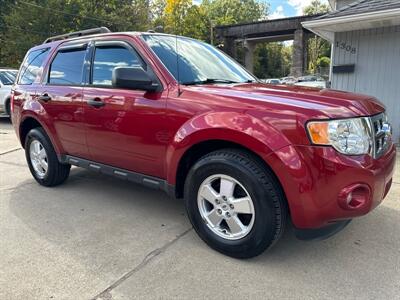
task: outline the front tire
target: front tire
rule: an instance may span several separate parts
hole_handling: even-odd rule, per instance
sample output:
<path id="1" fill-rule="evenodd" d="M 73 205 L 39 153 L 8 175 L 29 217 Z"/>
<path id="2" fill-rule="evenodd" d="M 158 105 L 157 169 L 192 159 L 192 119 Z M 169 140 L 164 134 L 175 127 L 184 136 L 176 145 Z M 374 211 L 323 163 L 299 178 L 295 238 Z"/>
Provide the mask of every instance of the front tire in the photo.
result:
<path id="1" fill-rule="evenodd" d="M 201 158 L 190 170 L 185 185 L 185 202 L 188 215 L 191 222 L 198 235 L 212 248 L 226 255 L 237 258 L 250 258 L 260 254 L 270 247 L 281 237 L 286 223 L 287 213 L 287 205 L 279 184 L 273 175 L 257 158 L 246 152 L 234 149 L 226 149 L 213 152 Z"/>
<path id="2" fill-rule="evenodd" d="M 71 166 L 68 164 L 61 164 L 58 160 L 57 155 L 48 137 L 43 128 L 39 127 L 29 131 L 25 140 L 25 152 L 28 165 L 32 175 L 38 183 L 44 186 L 49 187 L 58 185 L 64 182 L 68 178 Z"/>

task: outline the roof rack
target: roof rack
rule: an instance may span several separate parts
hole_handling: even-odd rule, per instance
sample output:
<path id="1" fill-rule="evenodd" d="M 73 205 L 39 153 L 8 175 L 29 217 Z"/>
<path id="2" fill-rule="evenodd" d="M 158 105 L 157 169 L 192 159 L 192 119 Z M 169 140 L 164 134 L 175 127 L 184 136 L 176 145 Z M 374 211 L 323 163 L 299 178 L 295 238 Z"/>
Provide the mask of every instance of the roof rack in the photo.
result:
<path id="1" fill-rule="evenodd" d="M 110 33 L 111 31 L 106 27 L 101 27 L 97 28 L 93 28 L 75 32 L 59 35 L 47 38 L 43 43 L 43 44 L 59 40 L 69 39 L 70 38 L 84 36 L 96 34 L 106 33 Z"/>

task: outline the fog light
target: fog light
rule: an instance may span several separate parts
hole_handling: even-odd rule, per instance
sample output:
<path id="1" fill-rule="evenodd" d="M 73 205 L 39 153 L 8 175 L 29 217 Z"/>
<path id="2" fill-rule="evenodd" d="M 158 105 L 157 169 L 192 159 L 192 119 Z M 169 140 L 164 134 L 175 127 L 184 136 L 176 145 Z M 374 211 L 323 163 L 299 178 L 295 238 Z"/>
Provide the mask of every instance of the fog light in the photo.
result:
<path id="1" fill-rule="evenodd" d="M 366 206 L 370 201 L 371 191 L 368 185 L 364 184 L 354 184 L 345 188 L 339 193 L 338 200 L 339 206 L 344 209 L 349 210 L 360 209 Z"/>

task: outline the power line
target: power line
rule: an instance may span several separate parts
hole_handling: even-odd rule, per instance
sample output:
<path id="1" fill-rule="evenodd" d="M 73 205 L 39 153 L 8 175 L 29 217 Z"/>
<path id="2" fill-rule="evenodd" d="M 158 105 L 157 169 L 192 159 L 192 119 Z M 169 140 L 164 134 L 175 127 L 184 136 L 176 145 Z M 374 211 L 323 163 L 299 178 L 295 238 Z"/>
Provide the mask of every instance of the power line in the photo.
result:
<path id="1" fill-rule="evenodd" d="M 32 33 L 40 35 L 47 37 L 50 35 L 55 35 L 55 33 L 47 33 L 39 31 L 31 30 L 32 29 L 27 29 L 11 25 L 6 25 L 6 27 L 10 27 L 24 32 Z"/>

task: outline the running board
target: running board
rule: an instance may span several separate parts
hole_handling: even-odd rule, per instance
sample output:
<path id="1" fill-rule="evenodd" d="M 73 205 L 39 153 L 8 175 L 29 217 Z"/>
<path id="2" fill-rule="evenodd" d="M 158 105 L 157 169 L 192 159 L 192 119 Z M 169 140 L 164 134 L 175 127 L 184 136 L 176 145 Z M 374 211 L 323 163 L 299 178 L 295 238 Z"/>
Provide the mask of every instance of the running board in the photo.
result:
<path id="1" fill-rule="evenodd" d="M 93 171 L 104 174 L 113 176 L 122 179 L 126 180 L 149 187 L 155 189 L 164 191 L 170 194 L 175 187 L 168 185 L 167 181 L 159 178 L 146 175 L 126 170 L 84 159 L 68 155 L 63 155 L 59 157 L 60 162 L 65 164 L 69 164 L 87 169 Z"/>

